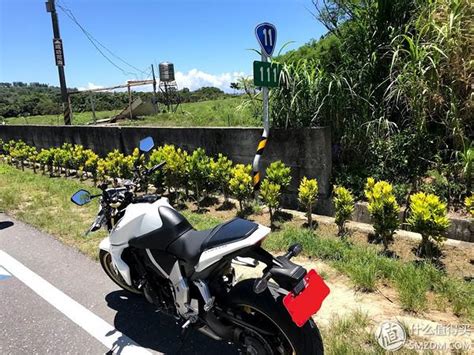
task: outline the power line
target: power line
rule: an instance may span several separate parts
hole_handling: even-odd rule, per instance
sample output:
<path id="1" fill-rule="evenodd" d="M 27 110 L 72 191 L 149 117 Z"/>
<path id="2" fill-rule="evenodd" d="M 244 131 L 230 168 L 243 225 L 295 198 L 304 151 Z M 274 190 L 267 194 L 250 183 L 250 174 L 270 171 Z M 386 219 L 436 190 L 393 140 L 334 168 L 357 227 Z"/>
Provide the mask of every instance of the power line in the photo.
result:
<path id="1" fill-rule="evenodd" d="M 60 5 L 64 3 L 61 1 L 62 3 L 57 5 L 80 29 L 86 37 L 101 55 L 110 63 L 115 67 L 121 71 L 125 75 L 134 75 L 137 79 L 137 73 L 132 72 L 128 71 L 116 63 L 107 56 L 98 46 L 99 45 L 114 57 L 122 62 L 128 66 L 145 75 L 150 75 L 142 70 L 134 66 L 113 52 L 104 45 L 99 41 L 88 31 L 81 25 L 73 13 L 70 9 L 62 5 Z"/>

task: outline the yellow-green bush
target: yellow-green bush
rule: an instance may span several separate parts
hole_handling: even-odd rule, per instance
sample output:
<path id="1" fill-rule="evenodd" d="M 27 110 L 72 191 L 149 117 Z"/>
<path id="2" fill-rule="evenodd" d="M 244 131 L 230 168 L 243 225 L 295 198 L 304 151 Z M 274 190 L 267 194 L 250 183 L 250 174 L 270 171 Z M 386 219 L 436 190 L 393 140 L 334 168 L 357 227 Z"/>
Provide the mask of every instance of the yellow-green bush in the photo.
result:
<path id="1" fill-rule="evenodd" d="M 287 189 L 291 181 L 291 168 L 287 166 L 281 161 L 272 162 L 266 170 L 265 176 L 270 182 L 281 186 L 281 190 L 283 191 Z"/>
<path id="2" fill-rule="evenodd" d="M 347 232 L 345 226 L 346 221 L 349 219 L 354 210 L 354 198 L 351 191 L 341 186 L 337 186 L 334 190 L 334 194 L 333 201 L 335 209 L 335 221 L 338 227 L 338 232 L 339 236 L 344 236 Z"/>
<path id="3" fill-rule="evenodd" d="M 279 207 L 280 201 L 281 190 L 281 186 L 272 182 L 265 178 L 260 187 L 260 195 L 263 201 L 269 209 L 270 218 L 271 224 L 273 224 L 274 218 L 274 211 Z"/>
<path id="4" fill-rule="evenodd" d="M 177 192 L 182 188 L 187 188 L 187 167 L 186 169 L 188 153 L 180 148 L 177 148 L 173 145 L 165 145 L 155 150 L 153 150 L 150 156 L 150 164 L 155 165 L 165 161 L 166 163 L 162 170 L 164 174 L 164 181 L 169 193 L 172 187 Z M 154 179 L 161 179 L 161 172 L 157 172 Z"/>
<path id="5" fill-rule="evenodd" d="M 10 141 L 8 144 L 8 151 L 11 158 L 15 160 L 16 164 L 20 166 L 23 171 L 24 169 L 24 161 L 28 158 L 29 146 L 25 143 L 23 141 L 19 140 L 20 141 Z"/>
<path id="6" fill-rule="evenodd" d="M 395 231 L 399 225 L 399 213 L 400 209 L 393 192 L 393 188 L 391 184 L 385 181 L 381 181 L 375 182 L 374 178 L 368 178 L 365 188 L 365 195 L 369 203 L 368 209 L 372 219 L 376 237 L 381 238 L 386 251 L 389 243 L 393 238 Z"/>
<path id="7" fill-rule="evenodd" d="M 447 213 L 446 204 L 440 201 L 440 199 L 436 195 L 420 192 L 410 196 L 410 214 L 407 221 L 413 231 L 420 233 L 422 237 L 421 248 L 421 252 L 428 257 L 432 257 L 431 240 L 439 244 L 444 240 L 444 235 L 450 224 L 449 220 L 446 215 Z"/>
<path id="8" fill-rule="evenodd" d="M 252 182 L 251 170 L 252 170 L 250 165 L 237 164 L 232 170 L 231 178 L 229 181 L 229 189 L 231 193 L 239 202 L 240 211 L 243 211 L 244 206 L 251 197 L 253 189 Z"/>
<path id="9" fill-rule="evenodd" d="M 220 190 L 223 194 L 225 199 L 227 200 L 229 192 L 229 188 L 228 184 L 231 176 L 232 170 L 232 161 L 225 156 L 219 152 L 217 159 L 211 159 L 209 164 L 210 170 L 210 178 L 215 187 Z"/>
<path id="10" fill-rule="evenodd" d="M 108 153 L 103 164 L 104 173 L 112 178 L 131 178 L 133 175 L 133 156 L 126 156 L 122 153 L 115 149 L 113 151 Z"/>
<path id="11" fill-rule="evenodd" d="M 311 229 L 313 224 L 312 221 L 312 209 L 317 200 L 318 188 L 318 184 L 316 179 L 308 179 L 307 177 L 303 177 L 299 186 L 298 193 L 298 197 L 300 202 L 303 206 L 306 212 L 308 220 L 308 225 Z"/>
<path id="12" fill-rule="evenodd" d="M 471 196 L 465 198 L 465 205 L 467 212 L 472 216 L 470 217 L 474 217 L 474 194 L 471 194 Z"/>
<path id="13" fill-rule="evenodd" d="M 200 207 L 202 193 L 208 189 L 208 186 L 210 174 L 210 164 L 209 166 L 210 159 L 206 154 L 204 149 L 200 148 L 194 150 L 192 154 L 188 155 L 186 162 L 187 162 L 186 168 L 189 178 L 189 182 L 194 193 L 198 207 Z"/>

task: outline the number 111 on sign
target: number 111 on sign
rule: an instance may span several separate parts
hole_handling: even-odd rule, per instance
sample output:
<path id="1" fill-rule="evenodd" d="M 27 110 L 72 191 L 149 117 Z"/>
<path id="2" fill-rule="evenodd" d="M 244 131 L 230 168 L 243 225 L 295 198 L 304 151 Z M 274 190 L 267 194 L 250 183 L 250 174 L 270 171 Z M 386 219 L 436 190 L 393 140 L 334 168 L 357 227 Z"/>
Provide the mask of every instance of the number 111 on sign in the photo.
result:
<path id="1" fill-rule="evenodd" d="M 259 61 L 254 61 L 253 66 L 254 84 L 259 87 L 279 87 L 279 80 L 281 69 L 281 65 L 276 63 L 272 63 Z"/>

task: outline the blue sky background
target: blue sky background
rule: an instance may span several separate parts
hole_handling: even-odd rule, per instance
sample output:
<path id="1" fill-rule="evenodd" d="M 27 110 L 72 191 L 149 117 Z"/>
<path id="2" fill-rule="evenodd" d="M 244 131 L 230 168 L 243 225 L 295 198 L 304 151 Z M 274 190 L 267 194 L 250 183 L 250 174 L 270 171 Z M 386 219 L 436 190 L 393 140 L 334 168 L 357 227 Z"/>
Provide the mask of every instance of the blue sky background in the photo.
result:
<path id="1" fill-rule="evenodd" d="M 247 48 L 259 48 L 254 35 L 255 24 L 266 21 L 275 24 L 278 30 L 277 51 L 286 41 L 296 41 L 286 49 L 296 48 L 313 38 L 318 38 L 325 33 L 325 28 L 312 17 L 313 6 L 311 0 L 179 0 L 172 1 L 150 0 L 57 0 L 57 4 L 70 9 L 82 25 L 98 40 L 123 59 L 148 74 L 150 63 L 156 64 L 166 60 L 175 63 L 178 85 L 195 89 L 201 86 L 213 85 L 226 89 L 235 76 L 251 74 L 253 60 L 259 56 Z M 0 0 L 0 81 L 39 82 L 58 85 L 57 69 L 54 64 L 52 45 L 52 29 L 50 15 L 45 8 L 45 0 Z M 107 86 L 124 82 L 128 79 L 146 79 L 146 74 L 124 74 L 100 55 L 76 25 L 58 7 L 58 12 L 65 53 L 67 83 L 69 87 L 84 87 Z M 118 65 L 131 72 L 137 72 L 105 52 Z"/>

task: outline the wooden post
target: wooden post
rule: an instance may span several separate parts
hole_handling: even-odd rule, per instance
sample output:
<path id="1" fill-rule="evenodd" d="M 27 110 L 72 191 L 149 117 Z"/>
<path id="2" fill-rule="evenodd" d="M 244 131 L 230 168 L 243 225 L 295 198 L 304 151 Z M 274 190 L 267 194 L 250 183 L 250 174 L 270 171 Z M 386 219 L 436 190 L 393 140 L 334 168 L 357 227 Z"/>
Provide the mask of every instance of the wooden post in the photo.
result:
<path id="1" fill-rule="evenodd" d="M 129 102 L 129 116 L 131 120 L 133 116 L 132 115 L 132 96 L 129 82 L 128 84 L 128 88 Z"/>
<path id="2" fill-rule="evenodd" d="M 157 103 L 156 86 L 156 79 L 154 69 L 154 67 L 152 63 L 151 65 L 153 80 L 153 104 L 155 116 L 158 112 L 157 107 Z"/>
<path id="3" fill-rule="evenodd" d="M 89 94 L 89 98 L 91 106 L 93 119 L 94 124 L 96 123 L 96 119 L 95 106 L 93 95 L 93 94 L 91 91 Z"/>

